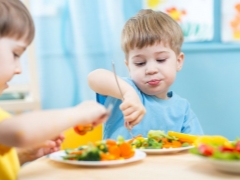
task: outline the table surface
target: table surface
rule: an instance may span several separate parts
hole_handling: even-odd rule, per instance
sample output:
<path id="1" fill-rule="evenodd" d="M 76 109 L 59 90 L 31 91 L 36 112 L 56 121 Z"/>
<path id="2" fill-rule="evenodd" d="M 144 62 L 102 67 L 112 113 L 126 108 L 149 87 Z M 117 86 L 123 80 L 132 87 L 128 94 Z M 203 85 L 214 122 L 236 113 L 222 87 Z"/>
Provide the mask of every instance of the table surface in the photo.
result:
<path id="1" fill-rule="evenodd" d="M 174 154 L 154 155 L 149 155 L 144 159 L 140 161 L 122 165 L 107 167 L 85 167 L 76 165 L 72 165 L 58 162 L 51 160 L 46 157 L 41 158 L 35 161 L 23 166 L 20 172 L 19 176 L 19 180 L 73 180 L 77 179 L 90 180 L 126 180 L 130 179 L 135 180 L 147 179 L 151 180 L 158 179 L 166 180 L 170 179 L 185 180 L 215 180 L 215 179 L 219 180 L 223 179 L 228 180 L 236 179 L 240 180 L 240 174 L 231 174 L 225 173 L 215 170 L 212 166 L 202 159 L 198 157 L 187 152 L 182 152 Z"/>

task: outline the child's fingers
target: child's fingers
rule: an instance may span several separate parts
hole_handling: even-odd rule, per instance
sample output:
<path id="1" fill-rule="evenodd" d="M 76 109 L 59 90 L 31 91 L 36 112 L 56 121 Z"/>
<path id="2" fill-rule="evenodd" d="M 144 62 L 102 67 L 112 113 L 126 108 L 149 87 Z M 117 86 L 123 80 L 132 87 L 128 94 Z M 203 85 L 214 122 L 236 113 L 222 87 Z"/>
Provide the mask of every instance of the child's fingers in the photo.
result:
<path id="1" fill-rule="evenodd" d="M 122 111 L 122 112 L 124 116 L 128 116 L 132 114 L 135 110 L 135 108 L 134 107 L 130 107 L 126 109 Z"/>
<path id="2" fill-rule="evenodd" d="M 130 125 L 132 127 L 140 123 L 142 119 L 144 116 L 144 114 L 141 114 L 136 120 L 131 122 Z"/>
<path id="3" fill-rule="evenodd" d="M 121 111 L 124 111 L 130 107 L 133 106 L 131 103 L 126 100 L 124 101 L 123 102 L 119 107 Z"/>
<path id="4" fill-rule="evenodd" d="M 133 111 L 130 115 L 126 116 L 124 116 L 125 121 L 128 121 L 130 124 L 132 121 L 136 121 L 136 119 L 140 118 L 138 117 L 145 114 L 145 112 L 141 110 L 139 111 Z"/>
<path id="5" fill-rule="evenodd" d="M 92 123 L 93 127 L 98 126 L 98 125 L 103 123 L 108 119 L 109 115 L 110 114 L 103 114 L 105 115 L 99 118 L 99 119 Z"/>

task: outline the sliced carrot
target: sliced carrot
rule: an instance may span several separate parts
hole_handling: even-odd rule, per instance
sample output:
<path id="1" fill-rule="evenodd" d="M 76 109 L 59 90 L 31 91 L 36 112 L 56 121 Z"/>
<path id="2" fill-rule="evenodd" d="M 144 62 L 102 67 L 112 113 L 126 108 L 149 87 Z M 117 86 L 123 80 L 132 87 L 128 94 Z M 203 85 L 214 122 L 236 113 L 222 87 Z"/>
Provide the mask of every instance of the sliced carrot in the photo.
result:
<path id="1" fill-rule="evenodd" d="M 74 130 L 77 134 L 82 135 L 84 135 L 88 132 L 79 130 L 78 126 L 76 126 L 75 128 L 74 126 Z"/>
<path id="2" fill-rule="evenodd" d="M 172 147 L 175 148 L 181 147 L 182 145 L 183 144 L 179 141 L 173 141 L 172 143 Z"/>
<path id="3" fill-rule="evenodd" d="M 101 161 L 115 160 L 115 157 L 112 155 L 108 153 L 101 153 L 100 156 Z"/>
<path id="4" fill-rule="evenodd" d="M 116 141 L 111 139 L 107 139 L 106 142 L 106 144 L 111 146 L 114 145 L 112 146 L 117 145 L 117 142 Z"/>
<path id="5" fill-rule="evenodd" d="M 108 149 L 109 154 L 113 155 L 115 158 L 116 159 L 118 159 L 120 156 L 120 150 L 118 146 L 116 145 L 112 146 L 109 146 Z"/>
<path id="6" fill-rule="evenodd" d="M 126 158 L 132 157 L 134 155 L 134 151 L 132 149 L 131 145 L 128 143 L 125 142 L 119 145 L 119 146 L 121 157 Z"/>

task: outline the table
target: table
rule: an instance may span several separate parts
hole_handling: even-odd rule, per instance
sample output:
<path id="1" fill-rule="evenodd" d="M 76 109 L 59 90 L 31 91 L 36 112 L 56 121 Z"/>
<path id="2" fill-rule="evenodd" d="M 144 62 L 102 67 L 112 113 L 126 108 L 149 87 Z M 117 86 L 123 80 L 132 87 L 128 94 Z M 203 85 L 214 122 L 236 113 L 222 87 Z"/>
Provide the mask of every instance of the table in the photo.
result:
<path id="1" fill-rule="evenodd" d="M 57 162 L 51 160 L 46 157 L 41 158 L 24 166 L 21 170 L 19 176 L 19 180 L 73 180 L 77 179 L 86 180 L 152 180 L 158 179 L 163 180 L 219 180 L 225 180 L 240 179 L 240 174 L 229 174 L 221 172 L 216 170 L 209 164 L 204 161 L 200 158 L 187 152 L 182 152 L 182 153 L 163 155 L 148 155 L 144 160 L 128 164 L 118 166 L 106 167 L 87 167 L 71 165 Z"/>

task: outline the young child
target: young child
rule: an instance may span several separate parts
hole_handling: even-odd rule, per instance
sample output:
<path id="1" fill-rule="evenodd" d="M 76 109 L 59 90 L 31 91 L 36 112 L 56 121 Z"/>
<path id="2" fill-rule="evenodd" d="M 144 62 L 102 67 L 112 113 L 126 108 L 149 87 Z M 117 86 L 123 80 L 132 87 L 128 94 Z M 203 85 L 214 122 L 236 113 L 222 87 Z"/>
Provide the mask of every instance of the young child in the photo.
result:
<path id="1" fill-rule="evenodd" d="M 181 47 L 183 42 L 183 34 L 181 28 L 173 19 L 163 12 L 158 12 L 151 10 L 141 10 L 138 14 L 127 21 L 122 32 L 122 48 L 125 54 L 125 63 L 129 71 L 130 78 L 118 78 L 120 86 L 123 92 L 124 100 L 121 102 L 121 95 L 114 78 L 114 74 L 110 71 L 101 69 L 96 70 L 90 73 L 88 79 L 89 84 L 92 89 L 99 94 L 97 97 L 103 101 L 105 106 L 111 103 L 114 104 L 113 112 L 109 119 L 104 126 L 104 139 L 109 138 L 116 139 L 118 135 L 122 135 L 125 139 L 130 139 L 131 137 L 126 127 L 124 127 L 124 119 L 133 127 L 132 131 L 135 136 L 141 133 L 145 138 L 149 130 L 163 130 L 166 132 L 170 130 L 184 133 L 201 135 L 203 132 L 196 116 L 191 109 L 188 101 L 182 98 L 175 93 L 169 90 L 176 77 L 176 73 L 182 69 L 184 59 L 184 55 L 181 51 Z M 147 113 L 145 115 L 145 108 Z M 103 81 L 108 83 L 102 83 Z"/>
<path id="2" fill-rule="evenodd" d="M 17 179 L 17 173 L 19 169 L 19 160 L 21 164 L 27 161 L 35 159 L 44 155 L 58 150 L 63 137 L 60 133 L 69 128 L 81 124 L 92 124 L 95 126 L 105 121 L 108 117 L 108 113 L 105 107 L 93 101 L 84 102 L 77 106 L 72 108 L 63 109 L 59 110 L 39 111 L 24 114 L 14 117 L 10 117 L 1 111 L 0 132 L 0 179 Z M 21 68 L 19 58 L 33 39 L 34 35 L 34 26 L 33 21 L 28 11 L 21 1 L 17 0 L 0 0 L 0 95 L 8 86 L 7 84 L 15 74 L 21 74 Z M 12 147 L 26 148 L 24 149 L 18 149 L 19 157 L 18 156 L 15 148 Z"/>

